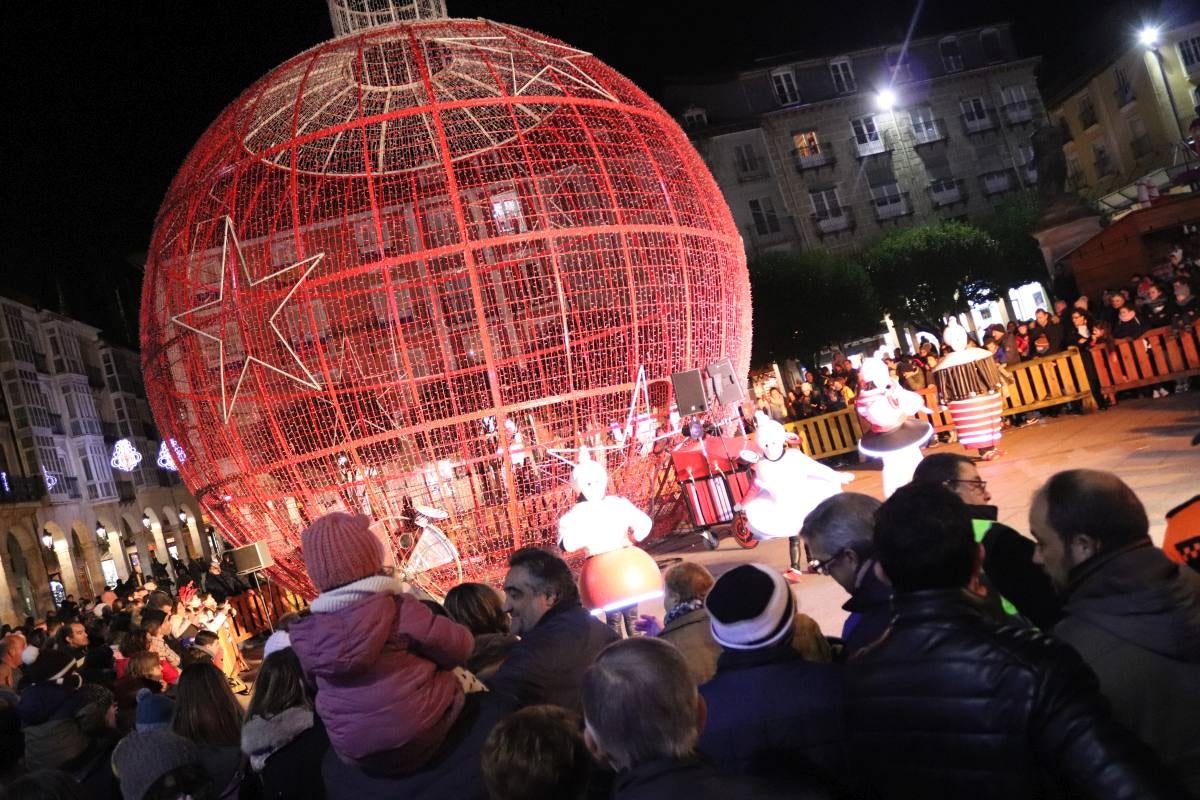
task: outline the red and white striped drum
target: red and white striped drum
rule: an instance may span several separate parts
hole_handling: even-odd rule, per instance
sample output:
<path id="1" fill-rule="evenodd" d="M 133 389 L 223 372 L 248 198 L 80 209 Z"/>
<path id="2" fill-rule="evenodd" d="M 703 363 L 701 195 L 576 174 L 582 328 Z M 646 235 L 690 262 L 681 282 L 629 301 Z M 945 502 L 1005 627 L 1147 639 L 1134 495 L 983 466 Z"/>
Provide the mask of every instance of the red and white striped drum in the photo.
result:
<path id="1" fill-rule="evenodd" d="M 1003 396 L 996 392 L 967 399 L 953 401 L 948 405 L 960 445 L 970 448 L 986 448 L 995 446 L 1001 438 L 1003 402 Z"/>

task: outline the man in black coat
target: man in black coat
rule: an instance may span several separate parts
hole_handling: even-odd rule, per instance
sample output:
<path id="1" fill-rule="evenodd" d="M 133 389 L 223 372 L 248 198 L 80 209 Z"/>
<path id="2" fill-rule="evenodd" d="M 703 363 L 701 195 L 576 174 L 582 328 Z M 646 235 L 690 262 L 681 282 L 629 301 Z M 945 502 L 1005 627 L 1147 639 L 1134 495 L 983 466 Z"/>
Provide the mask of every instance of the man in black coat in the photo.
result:
<path id="1" fill-rule="evenodd" d="M 1103 693 L 1112 705 L 1115 718 L 1145 741 L 1196 797 L 1200 797 L 1200 636 L 1200 573 L 1172 561 L 1149 539 L 1146 510 L 1132 489 L 1114 474 L 1092 470 L 1071 470 L 1054 474 L 1035 495 L 1030 514 L 1031 529 L 1039 542 L 1037 560 L 1066 595 L 1065 618 L 1053 630 L 1054 635 L 1074 647 L 1098 676 Z"/>
<path id="2" fill-rule="evenodd" d="M 1029 628 L 1000 625 L 981 614 L 966 587 L 978 576 L 982 559 L 967 506 L 949 490 L 937 485 L 913 484 L 899 488 L 876 514 L 875 546 L 881 570 L 893 585 L 896 617 L 885 637 L 846 665 L 847 724 L 853 752 L 865 754 L 855 765 L 867 793 L 887 799 L 986 799 L 1056 797 L 1154 800 L 1187 796 L 1148 749 L 1112 718 L 1093 674 L 1072 649 Z"/>
<path id="3" fill-rule="evenodd" d="M 967 456 L 953 453 L 935 453 L 925 457 L 914 470 L 913 482 L 946 487 L 967 504 L 976 540 L 984 549 L 983 572 L 988 586 L 1000 593 L 1005 610 L 1016 612 L 1044 631 L 1049 631 L 1062 616 L 1062 601 L 1045 572 L 1033 563 L 1035 543 L 1012 528 L 997 521 L 998 508 L 990 504 L 992 498 L 975 462 Z"/>
<path id="4" fill-rule="evenodd" d="M 1035 313 L 1035 323 L 1030 329 L 1031 352 L 1033 348 L 1032 344 L 1041 337 L 1045 337 L 1047 345 L 1044 352 L 1039 352 L 1038 355 L 1048 355 L 1060 352 L 1064 349 L 1065 335 L 1062 323 L 1053 321 L 1048 311 L 1044 309 L 1038 309 Z"/>
<path id="5" fill-rule="evenodd" d="M 619 638 L 612 630 L 582 607 L 577 587 L 565 561 L 546 550 L 527 546 L 510 555 L 508 573 L 504 582 L 505 610 L 511 617 L 511 632 L 521 638 L 513 647 L 508 657 L 487 684 L 491 691 L 512 697 L 521 705 L 548 703 L 580 710 L 580 688 L 584 672 L 602 648 Z"/>
<path id="6" fill-rule="evenodd" d="M 859 493 L 841 492 L 823 501 L 806 517 L 801 533 L 811 559 L 809 566 L 812 571 L 832 577 L 850 596 L 842 608 L 850 613 L 842 629 L 843 657 L 847 659 L 882 636 L 891 620 L 891 588 L 876 575 L 873 543 L 874 515 L 881 503 L 873 497 Z"/>

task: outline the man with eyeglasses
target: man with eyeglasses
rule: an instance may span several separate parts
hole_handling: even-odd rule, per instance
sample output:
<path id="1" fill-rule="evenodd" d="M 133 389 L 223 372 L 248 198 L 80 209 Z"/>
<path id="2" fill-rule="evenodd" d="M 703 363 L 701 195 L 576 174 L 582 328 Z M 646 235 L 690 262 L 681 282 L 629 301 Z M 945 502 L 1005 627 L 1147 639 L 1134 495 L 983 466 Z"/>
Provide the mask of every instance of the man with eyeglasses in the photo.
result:
<path id="1" fill-rule="evenodd" d="M 891 588 L 876 575 L 873 542 L 874 514 L 881 504 L 876 498 L 860 493 L 841 493 L 827 499 L 815 507 L 805 520 L 800 536 L 804 540 L 811 558 L 808 564 L 809 572 L 831 576 L 851 596 L 841 608 L 851 613 L 844 624 L 841 637 L 843 641 L 842 657 L 847 659 L 877 640 L 886 630 L 891 618 Z"/>
<path id="2" fill-rule="evenodd" d="M 1055 591 L 1049 578 L 1033 562 L 1035 543 L 1012 528 L 997 521 L 998 508 L 990 504 L 992 498 L 973 460 L 965 455 L 950 453 L 936 453 L 925 457 L 914 470 L 913 484 L 939 485 L 947 488 L 966 503 L 970 512 L 976 541 L 983 546 L 985 554 L 983 565 L 984 585 L 994 589 L 1005 612 L 1020 615 L 1042 630 L 1050 630 L 1062 616 L 1062 600 Z"/>

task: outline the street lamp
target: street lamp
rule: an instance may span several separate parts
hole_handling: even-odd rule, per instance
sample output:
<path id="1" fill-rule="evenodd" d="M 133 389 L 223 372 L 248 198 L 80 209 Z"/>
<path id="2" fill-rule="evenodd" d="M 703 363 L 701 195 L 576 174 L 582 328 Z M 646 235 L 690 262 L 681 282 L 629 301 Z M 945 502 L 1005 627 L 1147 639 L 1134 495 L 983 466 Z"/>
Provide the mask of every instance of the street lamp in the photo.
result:
<path id="1" fill-rule="evenodd" d="M 1177 105 L 1165 69 L 1163 56 L 1157 47 L 1161 31 L 1160 27 L 1147 25 L 1142 28 L 1138 36 L 1139 43 L 1152 53 L 1158 64 L 1160 75 L 1169 101 L 1179 137 L 1181 143 L 1186 138 L 1184 134 Z"/>
<path id="2" fill-rule="evenodd" d="M 896 103 L 897 98 L 895 92 L 891 89 L 883 89 L 878 94 L 876 99 L 879 109 L 885 111 L 892 111 Z"/>
<path id="3" fill-rule="evenodd" d="M 105 526 L 101 523 L 97 522 L 95 529 L 96 534 L 98 538 L 102 540 L 106 539 L 107 533 Z"/>
<path id="4" fill-rule="evenodd" d="M 152 524 L 150 517 L 147 514 L 143 516 L 142 521 L 143 527 L 149 529 Z"/>
<path id="5" fill-rule="evenodd" d="M 178 513 L 178 518 L 181 523 L 186 523 L 188 518 L 186 512 L 181 508 Z"/>
<path id="6" fill-rule="evenodd" d="M 52 549 L 53 542 L 53 538 L 51 534 L 47 531 L 43 531 L 41 539 L 43 546 L 47 549 Z"/>

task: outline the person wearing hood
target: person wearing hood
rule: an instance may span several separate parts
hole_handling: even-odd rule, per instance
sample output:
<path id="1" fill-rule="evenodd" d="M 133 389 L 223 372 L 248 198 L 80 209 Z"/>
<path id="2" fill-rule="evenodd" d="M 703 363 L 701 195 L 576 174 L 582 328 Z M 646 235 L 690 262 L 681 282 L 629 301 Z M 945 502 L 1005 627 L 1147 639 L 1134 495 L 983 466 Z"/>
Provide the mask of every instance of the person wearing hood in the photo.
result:
<path id="1" fill-rule="evenodd" d="M 329 749 L 329 741 L 320 719 L 316 716 L 311 693 L 305 683 L 299 660 L 291 648 L 288 632 L 278 630 L 267 640 L 262 664 L 257 676 L 242 732 L 241 746 L 262 786 L 262 796 L 269 799 L 300 798 L 319 800 L 325 797 L 321 768 L 322 760 Z"/>
<path id="2" fill-rule="evenodd" d="M 75 669 L 74 661 L 67 653 L 47 647 L 39 650 L 36 660 L 27 668 L 18 705 L 18 709 L 25 738 L 25 760 L 27 769 L 60 769 L 69 771 L 87 761 L 91 743 L 77 718 L 88 698 L 79 691 L 82 681 Z"/>
<path id="3" fill-rule="evenodd" d="M 1200 630 L 1200 573 L 1170 561 L 1149 537 L 1146 510 L 1131 488 L 1112 473 L 1079 469 L 1056 473 L 1035 494 L 1030 512 L 1031 530 L 1038 542 L 1035 558 L 1066 597 L 1065 618 L 1052 630 L 1056 637 L 1072 645 L 1094 671 L 1117 719 L 1146 742 L 1194 797 L 1200 797 Z"/>
<path id="4" fill-rule="evenodd" d="M 316 520 L 302 532 L 303 557 L 309 576 L 320 593 L 311 605 L 311 613 L 290 625 L 289 638 L 307 679 L 317 687 L 316 710 L 326 726 L 333 749 L 344 762 L 381 775 L 405 774 L 422 768 L 435 756 L 465 704 L 464 689 L 454 670 L 463 666 L 473 650 L 471 631 L 447 617 L 435 615 L 386 570 L 384 546 L 365 515 L 334 512 Z"/>

